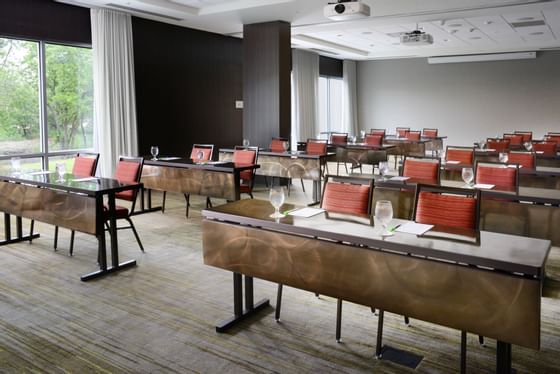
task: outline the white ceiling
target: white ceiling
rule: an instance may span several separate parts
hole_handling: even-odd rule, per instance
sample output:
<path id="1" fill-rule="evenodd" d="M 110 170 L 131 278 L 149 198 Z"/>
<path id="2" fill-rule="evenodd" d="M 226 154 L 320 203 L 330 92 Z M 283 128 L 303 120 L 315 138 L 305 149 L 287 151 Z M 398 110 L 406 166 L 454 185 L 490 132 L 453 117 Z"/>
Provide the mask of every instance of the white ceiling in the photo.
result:
<path id="1" fill-rule="evenodd" d="M 292 24 L 292 43 L 294 47 L 315 50 L 326 56 L 359 60 L 437 56 L 560 49 L 560 0 L 403 0 L 362 0 L 371 7 L 371 18 L 342 22 L 335 22 L 323 17 L 323 8 L 330 0 L 59 0 L 60 2 L 91 7 L 104 7 L 124 10 L 134 15 L 177 25 L 223 34 L 242 37 L 243 24 L 282 20 Z M 400 45 L 398 34 L 414 30 L 417 26 L 434 36 L 434 45 L 413 47 Z"/>

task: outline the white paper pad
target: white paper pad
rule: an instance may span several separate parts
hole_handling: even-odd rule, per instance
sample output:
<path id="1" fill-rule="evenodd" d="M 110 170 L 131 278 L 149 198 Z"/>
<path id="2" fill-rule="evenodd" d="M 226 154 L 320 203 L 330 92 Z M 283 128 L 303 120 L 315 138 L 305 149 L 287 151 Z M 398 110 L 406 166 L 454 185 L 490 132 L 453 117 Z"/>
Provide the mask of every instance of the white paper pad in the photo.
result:
<path id="1" fill-rule="evenodd" d="M 176 160 L 181 158 L 179 157 L 162 157 L 158 158 L 158 160 L 165 161 L 172 160 Z"/>
<path id="2" fill-rule="evenodd" d="M 416 222 L 409 222 L 405 224 L 396 229 L 396 232 L 409 233 L 407 234 L 421 235 L 433 228 L 433 225 L 414 223 Z"/>
<path id="3" fill-rule="evenodd" d="M 518 165 L 510 164 L 512 165 L 507 165 L 507 167 L 512 168 L 516 168 L 518 166 L 518 168 L 522 168 L 524 166 L 520 165 Z"/>
<path id="4" fill-rule="evenodd" d="M 472 187 L 479 189 L 491 189 L 495 187 L 495 185 L 491 184 L 482 184 L 478 183 L 480 184 L 476 184 Z"/>
<path id="5" fill-rule="evenodd" d="M 52 171 L 37 171 L 33 172 L 25 173 L 28 175 L 45 175 L 53 173 Z"/>
<path id="6" fill-rule="evenodd" d="M 458 164 L 461 162 L 459 161 L 452 160 L 448 160 L 447 159 L 446 164 Z"/>
<path id="7" fill-rule="evenodd" d="M 400 176 L 394 176 L 389 179 L 389 180 L 396 181 L 404 181 L 410 179 L 410 177 Z"/>
<path id="8" fill-rule="evenodd" d="M 301 217 L 308 218 L 316 215 L 325 211 L 324 209 L 307 207 L 288 212 L 288 215 L 297 217 Z"/>
<path id="9" fill-rule="evenodd" d="M 537 154 L 544 154 L 544 151 L 536 151 Z"/>
<path id="10" fill-rule="evenodd" d="M 73 182 L 81 182 L 97 180 L 99 178 L 93 177 L 88 177 L 84 178 L 74 179 Z"/>

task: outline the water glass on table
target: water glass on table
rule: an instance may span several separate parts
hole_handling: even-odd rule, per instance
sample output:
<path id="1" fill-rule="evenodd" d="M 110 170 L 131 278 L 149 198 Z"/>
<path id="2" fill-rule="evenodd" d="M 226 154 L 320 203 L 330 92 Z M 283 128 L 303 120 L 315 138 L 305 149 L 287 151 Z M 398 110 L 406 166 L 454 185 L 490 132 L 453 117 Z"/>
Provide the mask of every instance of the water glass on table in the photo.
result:
<path id="1" fill-rule="evenodd" d="M 152 146 L 150 152 L 151 150 L 152 160 L 157 160 L 157 157 L 159 153 L 159 147 L 157 146 Z"/>
<path id="2" fill-rule="evenodd" d="M 285 216 L 279 211 L 280 207 L 284 204 L 285 198 L 285 187 L 279 186 L 270 188 L 269 196 L 269 200 L 271 204 L 275 209 L 274 213 L 269 216 L 272 218 L 281 218 Z"/>
<path id="3" fill-rule="evenodd" d="M 507 163 L 508 159 L 508 153 L 506 152 L 500 152 L 499 155 L 499 161 L 503 163 Z"/>
<path id="4" fill-rule="evenodd" d="M 472 184 L 474 177 L 474 173 L 472 168 L 468 167 L 464 167 L 463 169 L 462 167 L 462 178 L 465 183 L 470 187 Z"/>
<path id="5" fill-rule="evenodd" d="M 387 161 L 383 161 L 379 162 L 379 171 L 384 180 L 389 171 L 389 165 Z"/>
<path id="6" fill-rule="evenodd" d="M 66 173 L 66 167 L 65 163 L 57 163 L 56 166 L 56 172 L 58 177 L 57 182 L 62 182 L 64 181 L 64 177 Z"/>
<path id="7" fill-rule="evenodd" d="M 391 202 L 387 200 L 381 200 L 376 203 L 374 216 L 377 222 L 378 222 L 382 225 L 383 229 L 381 236 L 391 236 L 394 234 L 388 230 L 388 226 L 393 217 L 393 211 Z"/>

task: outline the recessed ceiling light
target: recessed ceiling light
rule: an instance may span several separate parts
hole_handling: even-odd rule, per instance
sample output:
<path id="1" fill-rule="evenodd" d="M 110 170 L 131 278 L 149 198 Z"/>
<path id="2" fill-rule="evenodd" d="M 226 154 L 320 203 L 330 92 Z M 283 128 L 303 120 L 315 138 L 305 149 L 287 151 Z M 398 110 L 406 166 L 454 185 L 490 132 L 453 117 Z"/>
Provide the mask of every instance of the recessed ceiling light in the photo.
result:
<path id="1" fill-rule="evenodd" d="M 373 33 L 370 31 L 365 31 L 361 33 L 361 34 L 365 35 L 369 35 Z"/>
<path id="2" fill-rule="evenodd" d="M 534 17 L 521 17 L 516 20 L 520 21 L 527 21 L 534 20 Z"/>
<path id="3" fill-rule="evenodd" d="M 479 40 L 483 38 L 479 36 L 472 36 L 474 37 L 469 37 L 469 39 L 474 40 Z"/>
<path id="4" fill-rule="evenodd" d="M 545 33 L 543 32 L 533 32 L 528 35 L 542 35 Z"/>
<path id="5" fill-rule="evenodd" d="M 449 27 L 462 27 L 462 24 L 456 23 L 454 24 L 449 24 Z"/>
<path id="6" fill-rule="evenodd" d="M 484 24 L 486 25 L 490 25 L 494 23 L 493 21 L 487 20 L 489 21 L 485 21 Z"/>

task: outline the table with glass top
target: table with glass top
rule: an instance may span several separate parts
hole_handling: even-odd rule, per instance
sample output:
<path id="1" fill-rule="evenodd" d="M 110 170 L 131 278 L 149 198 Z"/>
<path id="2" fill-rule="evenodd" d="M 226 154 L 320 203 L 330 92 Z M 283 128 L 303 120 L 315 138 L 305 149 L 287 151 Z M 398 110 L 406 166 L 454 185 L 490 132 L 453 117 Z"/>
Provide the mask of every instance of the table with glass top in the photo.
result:
<path id="1" fill-rule="evenodd" d="M 269 305 L 267 298 L 255 304 L 253 292 L 253 277 L 305 290 L 487 337 L 497 340 L 497 373 L 509 373 L 511 368 L 511 344 L 534 349 L 540 349 L 541 291 L 545 275 L 544 271 L 551 245 L 550 241 L 482 231 L 471 231 L 463 236 L 468 240 L 458 240 L 454 235 L 447 237 L 445 228 L 435 228 L 420 236 L 397 232 L 391 237 L 381 237 L 382 228 L 355 221 L 354 217 L 331 219 L 327 213 L 321 213 L 309 218 L 289 216 L 276 220 L 269 217 L 274 209 L 267 200 L 242 200 L 203 211 L 203 256 L 205 264 L 233 272 L 233 316 L 216 327 L 217 332 L 223 332 Z M 382 344 L 379 334 L 376 354 L 382 351 Z M 287 203 L 281 210 L 293 209 Z M 407 222 L 400 220 L 393 220 L 392 224 Z"/>
<path id="2" fill-rule="evenodd" d="M 23 235 L 21 224 L 21 219 L 26 218 L 85 233 L 95 235 L 98 241 L 98 254 L 99 270 L 81 277 L 82 282 L 137 265 L 135 259 L 120 264 L 119 260 L 115 205 L 115 193 L 127 190 L 142 188 L 142 183 L 122 183 L 115 179 L 75 176 L 71 174 L 66 174 L 61 178 L 54 174 L 47 172 L 32 172 L 25 174 L 0 175 L 0 211 L 4 213 L 4 221 L 5 239 L 0 245 L 31 240 L 39 236 L 37 234 Z M 109 226 L 111 245 L 111 258 L 112 266 L 107 265 L 105 226 L 105 221 L 109 221 Z M 11 228 L 11 215 L 16 216 L 17 230 L 16 238 L 12 237 Z M 108 201 L 107 210 L 104 206 L 104 196 Z"/>

